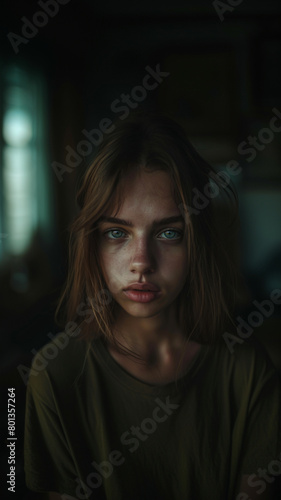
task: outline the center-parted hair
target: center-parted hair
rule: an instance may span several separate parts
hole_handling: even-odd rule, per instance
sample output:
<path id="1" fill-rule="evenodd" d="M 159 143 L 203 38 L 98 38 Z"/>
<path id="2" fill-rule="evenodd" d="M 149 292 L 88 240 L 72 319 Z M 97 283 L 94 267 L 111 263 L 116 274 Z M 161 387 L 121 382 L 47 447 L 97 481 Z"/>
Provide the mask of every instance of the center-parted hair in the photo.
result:
<path id="1" fill-rule="evenodd" d="M 69 258 L 69 270 L 66 284 L 56 312 L 64 311 L 64 321 L 74 321 L 81 329 L 81 336 L 90 340 L 102 335 L 110 344 L 115 342 L 112 326 L 114 322 L 116 303 L 107 288 L 99 262 L 98 245 L 98 224 L 101 217 L 107 210 L 114 211 L 116 215 L 125 195 L 122 182 L 131 169 L 143 168 L 149 171 L 160 169 L 168 173 L 170 177 L 175 201 L 185 220 L 185 243 L 187 247 L 188 271 L 186 282 L 176 301 L 179 323 L 188 338 L 201 343 L 211 343 L 222 335 L 225 324 L 232 316 L 236 298 L 236 266 L 229 254 L 229 249 L 225 242 L 234 231 L 234 221 L 237 215 L 237 196 L 230 184 L 222 186 L 216 172 L 196 151 L 187 139 L 184 129 L 171 118 L 159 114 L 144 112 L 114 123 L 111 132 L 104 138 L 83 178 L 77 197 L 80 210 L 71 227 Z M 206 193 L 206 185 L 213 194 L 201 209 L 194 209 L 193 204 L 195 194 Z M 220 223 L 219 205 L 228 213 L 231 220 L 228 225 Z M 220 205 L 216 202 L 220 199 Z"/>

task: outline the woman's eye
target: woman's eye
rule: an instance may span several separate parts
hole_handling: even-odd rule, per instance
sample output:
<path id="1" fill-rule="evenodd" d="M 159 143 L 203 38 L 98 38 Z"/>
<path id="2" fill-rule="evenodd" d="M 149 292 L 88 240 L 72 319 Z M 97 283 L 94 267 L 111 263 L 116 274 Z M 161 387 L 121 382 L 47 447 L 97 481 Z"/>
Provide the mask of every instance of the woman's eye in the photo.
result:
<path id="1" fill-rule="evenodd" d="M 120 230 L 115 229 L 117 230 L 110 230 L 105 233 L 106 237 L 108 237 L 110 239 L 120 239 L 124 235 L 126 234 L 122 231 Z"/>
<path id="2" fill-rule="evenodd" d="M 162 239 L 169 240 L 173 240 L 180 239 L 182 235 L 182 233 L 176 230 L 168 229 L 159 234 L 159 237 Z M 126 233 L 124 231 L 117 229 L 110 229 L 112 230 L 107 230 L 104 234 L 107 239 L 114 240 L 122 239 L 126 237 Z"/>
<path id="3" fill-rule="evenodd" d="M 161 235 L 165 235 L 163 238 L 164 239 L 170 240 L 174 239 L 178 239 L 183 235 L 180 232 L 175 230 L 169 229 L 170 230 L 166 230 L 161 233 L 160 234 L 159 236 L 161 237 Z"/>

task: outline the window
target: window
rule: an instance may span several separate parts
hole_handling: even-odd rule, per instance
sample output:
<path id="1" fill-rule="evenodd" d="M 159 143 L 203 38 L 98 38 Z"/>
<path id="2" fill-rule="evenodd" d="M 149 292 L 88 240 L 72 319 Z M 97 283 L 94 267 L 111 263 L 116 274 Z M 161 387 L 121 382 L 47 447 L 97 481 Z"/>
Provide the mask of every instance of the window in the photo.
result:
<path id="1" fill-rule="evenodd" d="M 12 256 L 16 257 L 22 255 L 28 250 L 35 232 L 40 228 L 45 238 L 51 237 L 52 228 L 51 199 L 50 184 L 46 142 L 47 119 L 46 112 L 46 98 L 45 83 L 42 75 L 21 67 L 13 66 L 2 67 L 0 87 L 1 93 L 0 100 L 2 124 L 1 144 L 0 187 L 1 200 L 0 221 L 0 261 Z"/>

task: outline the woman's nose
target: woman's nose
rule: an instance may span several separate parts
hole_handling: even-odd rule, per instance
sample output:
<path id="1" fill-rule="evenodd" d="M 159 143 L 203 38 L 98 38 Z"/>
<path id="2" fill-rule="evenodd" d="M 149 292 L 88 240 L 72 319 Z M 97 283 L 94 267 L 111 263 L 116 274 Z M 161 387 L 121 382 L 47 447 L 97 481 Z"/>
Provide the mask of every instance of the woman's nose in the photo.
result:
<path id="1" fill-rule="evenodd" d="M 130 272 L 140 273 L 155 272 L 156 263 L 155 256 L 153 250 L 153 244 L 146 239 L 142 238 L 132 243 L 132 252 L 130 262 Z"/>

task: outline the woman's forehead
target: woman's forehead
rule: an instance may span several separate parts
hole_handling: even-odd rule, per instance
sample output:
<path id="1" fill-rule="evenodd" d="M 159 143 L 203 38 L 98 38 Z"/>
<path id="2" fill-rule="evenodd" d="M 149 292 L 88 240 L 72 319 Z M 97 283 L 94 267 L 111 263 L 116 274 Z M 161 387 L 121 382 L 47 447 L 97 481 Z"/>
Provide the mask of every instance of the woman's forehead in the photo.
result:
<path id="1" fill-rule="evenodd" d="M 118 217 L 118 218 L 139 220 L 142 219 L 156 220 L 180 214 L 180 211 L 176 203 L 173 192 L 171 180 L 169 174 L 163 171 L 158 170 L 153 172 L 140 172 L 131 174 L 126 178 L 124 178 L 118 190 L 118 198 L 110 206 L 104 215 Z"/>
<path id="2" fill-rule="evenodd" d="M 139 169 L 130 171 L 125 175 L 120 183 L 120 191 L 124 197 L 143 196 L 144 198 L 151 195 L 160 198 L 169 198 L 172 194 L 170 175 L 166 171 L 158 169 L 159 170 L 146 170 L 141 168 Z"/>

